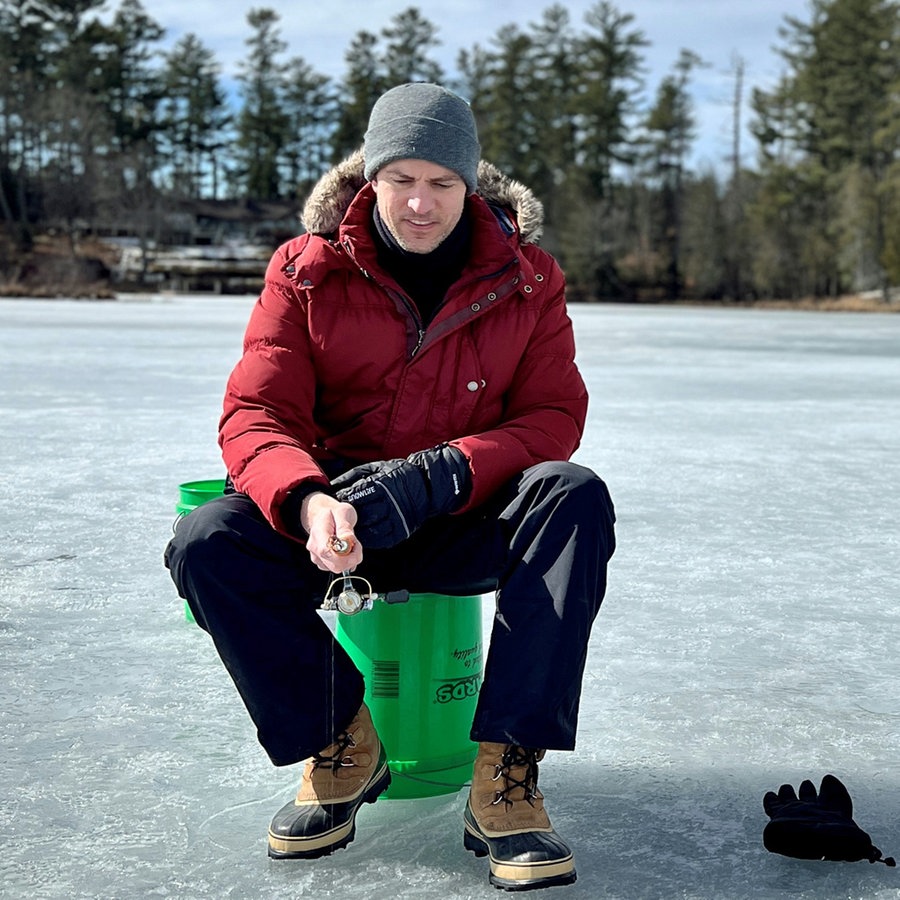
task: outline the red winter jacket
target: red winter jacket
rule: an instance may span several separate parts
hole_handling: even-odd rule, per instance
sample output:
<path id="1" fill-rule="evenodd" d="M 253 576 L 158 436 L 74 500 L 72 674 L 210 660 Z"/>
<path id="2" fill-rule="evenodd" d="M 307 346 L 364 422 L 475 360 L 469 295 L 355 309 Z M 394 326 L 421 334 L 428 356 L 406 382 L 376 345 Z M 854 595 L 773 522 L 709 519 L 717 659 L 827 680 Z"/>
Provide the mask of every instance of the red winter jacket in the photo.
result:
<path id="1" fill-rule="evenodd" d="M 479 169 L 479 194 L 467 197 L 465 214 L 471 216 L 473 257 L 424 332 L 416 311 L 395 281 L 379 268 L 370 232 L 375 196 L 362 174 L 362 156 L 357 153 L 322 179 L 303 210 L 307 232 L 283 245 L 270 260 L 263 290 L 247 326 L 242 357 L 229 377 L 219 435 L 225 464 L 237 490 L 248 493 L 276 529 L 289 534 L 278 512 L 289 491 L 306 481 L 328 484 L 318 462 L 339 457 L 356 463 L 401 457 L 446 441 L 459 448 L 470 463 L 473 487 L 465 509 L 480 504 L 508 479 L 537 462 L 568 459 L 581 441 L 588 396 L 574 361 L 574 339 L 564 300 L 564 278 L 553 257 L 527 240 L 540 234 L 541 207 L 530 192 L 483 162 Z"/>

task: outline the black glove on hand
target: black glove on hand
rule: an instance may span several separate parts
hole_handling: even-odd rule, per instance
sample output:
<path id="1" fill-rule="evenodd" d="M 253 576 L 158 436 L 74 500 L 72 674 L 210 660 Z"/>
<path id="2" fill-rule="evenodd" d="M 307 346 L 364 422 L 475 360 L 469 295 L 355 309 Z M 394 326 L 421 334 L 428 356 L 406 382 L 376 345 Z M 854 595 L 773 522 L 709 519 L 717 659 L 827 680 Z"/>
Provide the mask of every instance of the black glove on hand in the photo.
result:
<path id="1" fill-rule="evenodd" d="M 868 834 L 858 827 L 852 817 L 852 801 L 844 785 L 833 775 L 825 774 L 818 795 L 812 781 L 804 780 L 800 785 L 799 798 L 790 784 L 782 785 L 777 794 L 771 791 L 764 795 L 763 806 L 771 821 L 764 828 L 763 841 L 767 850 L 794 858 L 841 861 L 854 861 L 866 859 L 871 862 L 882 861 L 891 866 L 896 865 L 892 858 L 882 859 L 881 851 L 874 847 Z"/>
<path id="2" fill-rule="evenodd" d="M 464 503 L 470 491 L 471 481 L 467 462 L 461 451 L 446 444 L 413 454 L 406 458 L 359 465 L 332 481 L 338 500 L 352 504 L 357 511 L 358 519 L 355 531 L 364 547 L 379 549 L 392 547 L 411 536 L 430 517 L 453 512 Z"/>

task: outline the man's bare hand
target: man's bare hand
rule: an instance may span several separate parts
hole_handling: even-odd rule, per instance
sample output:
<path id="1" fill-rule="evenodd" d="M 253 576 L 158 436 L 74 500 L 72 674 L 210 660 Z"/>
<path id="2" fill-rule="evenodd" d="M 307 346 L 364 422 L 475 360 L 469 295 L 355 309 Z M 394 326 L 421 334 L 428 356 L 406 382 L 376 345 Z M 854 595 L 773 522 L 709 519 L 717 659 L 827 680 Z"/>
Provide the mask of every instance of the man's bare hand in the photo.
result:
<path id="1" fill-rule="evenodd" d="M 358 517 L 352 504 L 340 501 L 323 492 L 314 492 L 303 499 L 300 511 L 300 523 L 309 535 L 306 545 L 313 563 L 321 570 L 339 574 L 345 570 L 353 571 L 363 559 L 362 547 L 353 532 Z M 332 544 L 335 538 L 345 541 L 351 546 L 349 552 L 339 553 Z"/>

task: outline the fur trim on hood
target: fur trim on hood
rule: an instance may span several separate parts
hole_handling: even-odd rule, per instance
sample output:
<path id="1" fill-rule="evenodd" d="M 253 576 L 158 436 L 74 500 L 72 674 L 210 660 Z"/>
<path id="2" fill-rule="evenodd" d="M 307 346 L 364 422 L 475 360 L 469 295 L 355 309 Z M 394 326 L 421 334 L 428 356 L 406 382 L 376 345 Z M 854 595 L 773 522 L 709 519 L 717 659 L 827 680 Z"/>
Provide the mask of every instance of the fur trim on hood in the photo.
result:
<path id="1" fill-rule="evenodd" d="M 337 165 L 320 179 L 307 199 L 300 218 L 305 229 L 312 234 L 325 235 L 334 233 L 355 195 L 366 183 L 363 152 L 361 148 Z M 543 206 L 528 187 L 505 176 L 492 164 L 482 160 L 478 166 L 478 193 L 487 203 L 507 208 L 515 216 L 523 243 L 537 243 L 543 231 Z"/>

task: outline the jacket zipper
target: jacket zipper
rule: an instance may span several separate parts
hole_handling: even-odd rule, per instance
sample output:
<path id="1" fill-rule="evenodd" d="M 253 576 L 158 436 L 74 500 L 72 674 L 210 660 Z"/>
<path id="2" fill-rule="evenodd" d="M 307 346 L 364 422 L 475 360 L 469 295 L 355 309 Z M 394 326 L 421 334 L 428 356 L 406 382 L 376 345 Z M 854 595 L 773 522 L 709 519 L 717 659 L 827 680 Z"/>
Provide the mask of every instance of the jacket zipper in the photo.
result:
<path id="1" fill-rule="evenodd" d="M 425 329 L 416 309 L 406 296 L 406 295 L 400 292 L 399 296 L 416 324 L 418 331 L 418 337 L 417 342 L 410 355 L 410 359 L 415 357 L 423 344 L 425 336 Z M 518 264 L 520 258 L 516 257 L 513 260 L 503 266 L 495 272 L 484 275 L 472 280 L 476 280 L 481 281 L 501 276 L 505 271 Z M 435 311 L 435 317 L 439 311 L 447 302 L 446 295 Z M 388 291 L 392 290 L 381 284 L 384 290 Z M 464 287 L 469 282 L 462 282 L 460 286 Z"/>
<path id="2" fill-rule="evenodd" d="M 357 263 L 357 267 L 365 279 L 369 280 L 376 284 L 389 296 L 399 299 L 415 325 L 417 334 L 416 343 L 410 352 L 410 359 L 416 356 L 423 343 L 425 335 L 425 329 L 422 321 L 414 305 L 402 292 L 395 291 L 392 287 L 386 285 L 379 279 L 374 277 L 363 267 Z M 347 244 L 344 248 L 351 259 L 352 257 L 351 248 Z"/>
<path id="3" fill-rule="evenodd" d="M 357 266 L 364 277 L 375 282 L 388 294 L 399 298 L 415 324 L 417 332 L 417 341 L 410 353 L 410 361 L 414 358 L 422 347 L 424 341 L 426 330 L 415 306 L 404 293 L 396 291 L 375 278 L 362 266 Z M 507 270 L 519 262 L 518 256 L 515 259 L 504 265 L 497 271 L 474 279 L 480 281 L 500 276 Z M 350 248 L 346 247 L 348 254 L 352 256 Z M 439 307 L 444 305 L 446 301 L 446 296 Z"/>
<path id="4" fill-rule="evenodd" d="M 410 359 L 414 358 L 423 344 L 425 335 L 425 328 L 416 308 L 406 295 L 401 292 L 395 292 L 393 289 L 381 284 L 382 289 L 392 295 L 398 296 L 411 318 L 416 328 L 417 336 L 416 343 L 410 353 Z"/>

